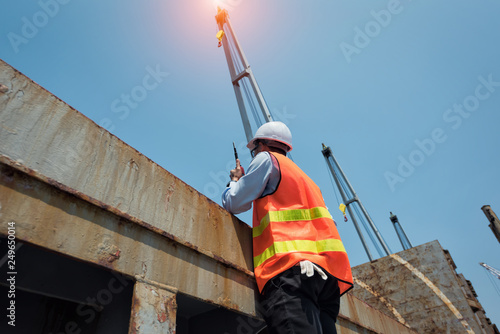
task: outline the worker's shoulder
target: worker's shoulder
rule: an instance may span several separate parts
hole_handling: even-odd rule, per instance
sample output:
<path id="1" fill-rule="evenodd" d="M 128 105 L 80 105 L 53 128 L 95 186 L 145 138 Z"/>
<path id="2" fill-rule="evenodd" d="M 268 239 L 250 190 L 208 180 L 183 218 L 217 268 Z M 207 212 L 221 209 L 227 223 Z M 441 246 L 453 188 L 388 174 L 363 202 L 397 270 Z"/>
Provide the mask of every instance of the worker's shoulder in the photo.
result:
<path id="1" fill-rule="evenodd" d="M 249 168 L 249 172 L 250 170 L 259 169 L 259 170 L 270 169 L 277 165 L 277 162 L 273 161 L 276 160 L 272 158 L 270 153 L 266 151 L 262 151 L 264 152 L 259 152 L 253 159 L 250 164 Z"/>
<path id="2" fill-rule="evenodd" d="M 252 163 L 254 162 L 257 163 L 264 163 L 270 161 L 271 161 L 271 156 L 270 152 L 266 151 L 261 151 L 263 152 L 260 152 L 253 158 Z"/>

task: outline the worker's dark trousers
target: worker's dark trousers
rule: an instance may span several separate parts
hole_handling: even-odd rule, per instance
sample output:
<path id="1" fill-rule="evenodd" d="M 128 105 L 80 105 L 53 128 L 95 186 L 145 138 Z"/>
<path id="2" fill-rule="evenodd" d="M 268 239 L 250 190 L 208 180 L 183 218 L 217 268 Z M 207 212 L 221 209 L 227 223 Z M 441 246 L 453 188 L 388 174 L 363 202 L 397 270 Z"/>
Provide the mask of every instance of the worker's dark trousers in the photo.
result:
<path id="1" fill-rule="evenodd" d="M 259 309 L 267 324 L 269 333 L 274 334 L 336 334 L 335 322 L 339 311 L 340 296 L 337 279 L 328 274 L 328 279 L 324 281 L 316 271 L 312 278 L 300 273 L 300 266 L 294 266 L 273 278 L 265 285 L 259 304 Z"/>

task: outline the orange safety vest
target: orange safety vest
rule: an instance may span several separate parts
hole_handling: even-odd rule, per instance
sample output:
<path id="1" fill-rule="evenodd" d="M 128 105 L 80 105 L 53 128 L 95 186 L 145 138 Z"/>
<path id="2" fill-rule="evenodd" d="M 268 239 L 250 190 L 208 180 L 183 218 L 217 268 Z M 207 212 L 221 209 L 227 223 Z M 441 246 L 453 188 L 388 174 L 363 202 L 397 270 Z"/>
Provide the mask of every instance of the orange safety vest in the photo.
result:
<path id="1" fill-rule="evenodd" d="M 253 250 L 254 270 L 258 288 L 261 293 L 266 282 L 278 274 L 290 268 L 303 260 L 308 260 L 320 266 L 339 280 L 339 286 L 341 295 L 353 287 L 353 280 L 348 257 L 332 217 L 326 207 L 319 188 L 295 163 L 283 155 L 270 153 L 277 159 L 280 169 L 281 179 L 275 192 L 254 201 L 253 222 Z"/>

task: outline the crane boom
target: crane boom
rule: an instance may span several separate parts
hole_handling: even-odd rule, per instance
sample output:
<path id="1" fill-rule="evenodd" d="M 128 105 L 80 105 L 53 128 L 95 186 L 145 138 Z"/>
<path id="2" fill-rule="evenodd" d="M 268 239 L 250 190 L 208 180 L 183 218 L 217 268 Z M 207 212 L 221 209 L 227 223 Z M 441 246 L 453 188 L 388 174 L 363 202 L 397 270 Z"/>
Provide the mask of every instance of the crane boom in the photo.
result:
<path id="1" fill-rule="evenodd" d="M 322 153 L 336 183 L 345 205 L 352 219 L 357 232 L 360 238 L 364 248 L 370 261 L 373 261 L 373 257 L 359 226 L 356 217 L 351 209 L 352 204 L 358 205 L 353 207 L 357 214 L 358 213 L 360 218 L 364 217 L 368 223 L 369 227 L 365 225 L 367 232 L 376 248 L 378 249 L 377 241 L 373 237 L 370 228 L 376 236 L 386 255 L 388 255 L 392 253 L 386 243 L 381 234 L 374 223 L 352 187 L 334 156 L 330 147 L 322 144 L 323 148 Z M 358 206 L 361 211 L 363 216 L 358 212 Z"/>
<path id="2" fill-rule="evenodd" d="M 247 112 L 247 106 L 252 110 L 257 128 L 263 124 L 256 111 L 257 107 L 253 101 L 256 100 L 265 122 L 273 121 L 271 114 L 253 73 L 242 49 L 232 27 L 227 10 L 218 7 L 218 11 L 215 17 L 219 31 L 217 37 L 222 45 L 224 50 L 229 69 L 230 75 L 241 116 L 247 140 L 250 141 L 253 137 L 253 133 Z M 252 89 L 251 93 L 246 84 L 247 79 Z M 245 104 L 244 94 L 247 98 Z"/>
<path id="3" fill-rule="evenodd" d="M 493 275 L 497 278 L 500 279 L 500 271 L 486 264 L 481 262 L 482 263 L 478 263 L 485 268 Z"/>

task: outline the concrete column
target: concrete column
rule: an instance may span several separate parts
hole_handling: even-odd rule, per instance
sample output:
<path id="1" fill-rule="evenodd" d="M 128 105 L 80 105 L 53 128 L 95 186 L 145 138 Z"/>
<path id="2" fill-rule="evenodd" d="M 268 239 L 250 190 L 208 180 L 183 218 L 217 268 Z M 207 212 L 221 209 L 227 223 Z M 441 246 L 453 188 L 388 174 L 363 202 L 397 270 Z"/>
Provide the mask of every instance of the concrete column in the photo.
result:
<path id="1" fill-rule="evenodd" d="M 139 281 L 135 282 L 129 330 L 129 334 L 144 334 L 157 333 L 174 334 L 176 331 L 176 316 L 177 310 L 176 291 L 154 284 Z"/>

